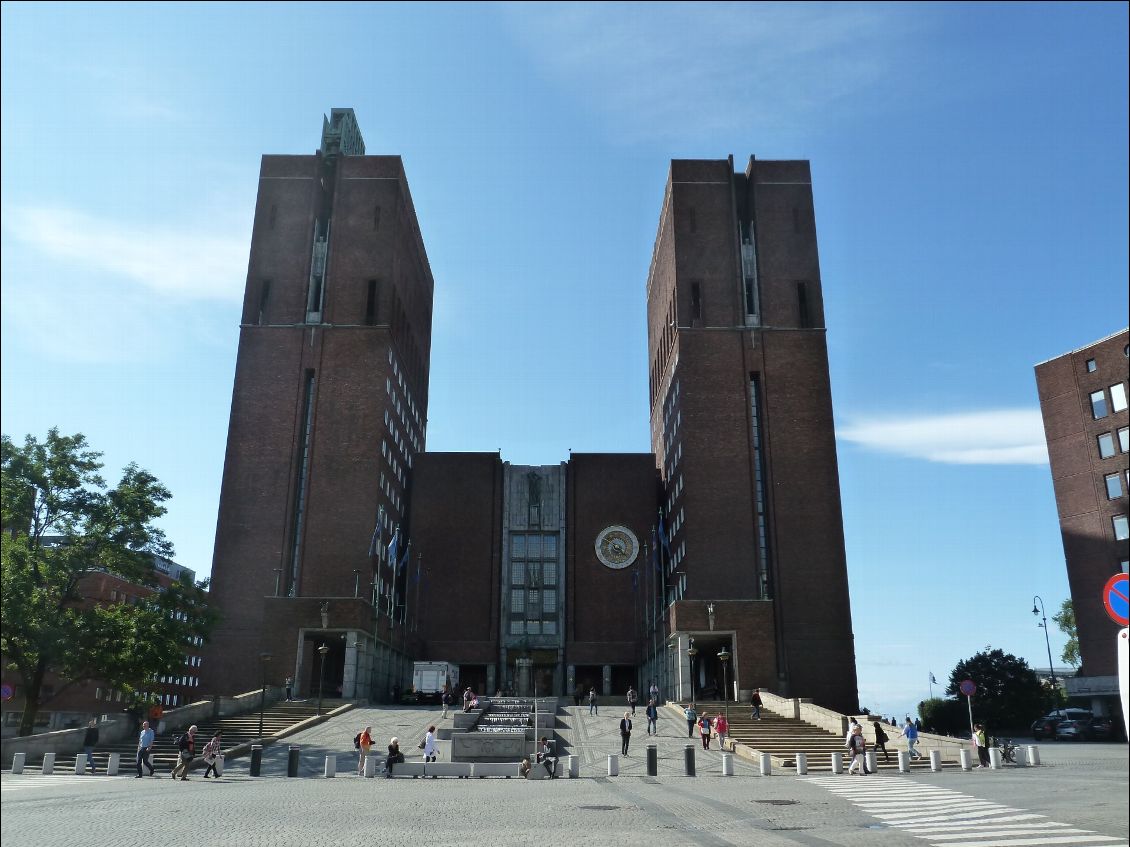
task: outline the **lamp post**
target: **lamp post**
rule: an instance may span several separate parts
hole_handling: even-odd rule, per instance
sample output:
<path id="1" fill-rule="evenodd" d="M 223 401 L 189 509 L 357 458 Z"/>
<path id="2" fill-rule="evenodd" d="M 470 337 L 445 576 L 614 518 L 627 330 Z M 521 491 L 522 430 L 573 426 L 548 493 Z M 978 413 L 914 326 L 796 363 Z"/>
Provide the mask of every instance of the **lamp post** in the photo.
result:
<path id="1" fill-rule="evenodd" d="M 326 656 L 331 649 L 324 643 L 316 649 L 320 656 L 319 685 L 317 715 L 320 717 L 321 713 L 323 694 L 324 670 Z"/>
<path id="2" fill-rule="evenodd" d="M 697 648 L 694 645 L 694 639 L 690 638 L 687 652 L 689 659 L 691 678 L 690 680 L 691 702 L 694 703 L 696 699 L 695 694 L 695 658 L 698 652 Z"/>
<path id="3" fill-rule="evenodd" d="M 1048 634 L 1047 621 L 1044 606 L 1044 602 L 1039 595 L 1035 595 L 1033 599 L 1033 604 L 1032 615 L 1041 617 L 1043 623 L 1037 624 L 1044 629 L 1049 665 L 1049 678 L 1053 688 L 1057 688 L 1057 681 L 1054 672 L 1050 647 L 1050 639 Z"/>
<path id="4" fill-rule="evenodd" d="M 731 655 L 727 649 L 723 646 L 723 650 L 716 655 L 723 665 L 724 699 L 725 718 L 728 726 L 728 707 L 729 699 L 728 676 L 728 665 Z"/>
<path id="5" fill-rule="evenodd" d="M 263 728 L 265 704 L 266 676 L 267 663 L 272 660 L 272 654 L 268 652 L 261 652 L 259 656 L 261 664 L 261 698 L 258 733 L 258 737 L 261 741 L 263 734 Z"/>

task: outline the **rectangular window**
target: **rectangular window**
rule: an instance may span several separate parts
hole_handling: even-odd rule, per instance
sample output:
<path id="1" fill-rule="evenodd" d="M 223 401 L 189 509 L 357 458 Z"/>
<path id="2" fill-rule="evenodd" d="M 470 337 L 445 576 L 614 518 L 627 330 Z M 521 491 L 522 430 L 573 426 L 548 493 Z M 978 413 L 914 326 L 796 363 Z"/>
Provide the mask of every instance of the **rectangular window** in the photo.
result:
<path id="1" fill-rule="evenodd" d="M 1112 517 L 1112 523 L 1116 540 L 1122 541 L 1130 538 L 1130 524 L 1126 515 L 1117 515 Z"/>
<path id="2" fill-rule="evenodd" d="M 1118 440 L 1121 451 L 1124 453 L 1130 452 L 1130 427 L 1123 427 L 1118 430 Z"/>
<path id="3" fill-rule="evenodd" d="M 1113 412 L 1120 412 L 1127 409 L 1127 395 L 1125 386 L 1122 382 L 1110 386 L 1111 406 Z"/>
<path id="4" fill-rule="evenodd" d="M 525 600 L 525 591 L 520 589 L 516 589 L 511 591 L 511 611 L 514 613 L 520 613 L 524 612 L 526 607 Z"/>
<path id="5" fill-rule="evenodd" d="M 557 537 L 552 535 L 543 536 L 543 558 L 548 559 L 556 559 L 557 555 Z"/>
<path id="6" fill-rule="evenodd" d="M 526 568 L 524 563 L 520 562 L 511 562 L 511 572 L 512 576 L 511 581 L 512 585 L 524 585 Z"/>
<path id="7" fill-rule="evenodd" d="M 557 571 L 555 562 L 543 562 L 543 584 L 546 586 L 556 586 L 556 581 Z"/>
<path id="8" fill-rule="evenodd" d="M 536 589 L 530 589 L 528 598 L 529 602 L 527 609 L 528 613 L 527 618 L 536 618 L 540 617 L 540 612 L 541 592 Z"/>
<path id="9" fill-rule="evenodd" d="M 541 634 L 541 620 L 528 620 L 526 623 L 527 633 L 531 635 L 536 635 Z"/>
<path id="10" fill-rule="evenodd" d="M 527 538 L 527 557 L 531 559 L 541 559 L 541 550 L 542 536 L 532 535 Z"/>
<path id="11" fill-rule="evenodd" d="M 1087 360 L 1085 364 L 1087 373 L 1092 373 L 1096 371 L 1097 367 L 1096 360 L 1092 358 Z"/>
<path id="12" fill-rule="evenodd" d="M 556 591 L 552 589 L 547 589 L 542 592 L 542 611 L 546 614 L 553 614 L 556 610 Z"/>
<path id="13" fill-rule="evenodd" d="M 807 283 L 799 280 L 796 284 L 798 309 L 798 314 L 799 326 L 802 328 L 811 328 L 811 320 L 809 310 Z"/>
<path id="14" fill-rule="evenodd" d="M 1107 497 L 1111 500 L 1121 497 L 1123 492 L 1122 485 L 1121 474 L 1115 473 L 1109 474 L 1104 477 L 1106 488 Z"/>
<path id="15" fill-rule="evenodd" d="M 510 635 L 522 635 L 525 631 L 525 622 L 521 619 L 514 619 L 510 621 Z"/>
<path id="16" fill-rule="evenodd" d="M 1092 408 L 1093 419 L 1100 419 L 1106 417 L 1108 413 L 1104 391 L 1100 390 L 1090 394 L 1090 400 Z"/>
<path id="17" fill-rule="evenodd" d="M 1112 434 L 1108 432 L 1100 434 L 1097 438 L 1100 458 L 1109 458 L 1115 455 L 1114 442 Z"/>
<path id="18" fill-rule="evenodd" d="M 545 635 L 555 635 L 557 630 L 556 624 L 556 620 L 546 620 L 542 622 L 542 633 Z"/>

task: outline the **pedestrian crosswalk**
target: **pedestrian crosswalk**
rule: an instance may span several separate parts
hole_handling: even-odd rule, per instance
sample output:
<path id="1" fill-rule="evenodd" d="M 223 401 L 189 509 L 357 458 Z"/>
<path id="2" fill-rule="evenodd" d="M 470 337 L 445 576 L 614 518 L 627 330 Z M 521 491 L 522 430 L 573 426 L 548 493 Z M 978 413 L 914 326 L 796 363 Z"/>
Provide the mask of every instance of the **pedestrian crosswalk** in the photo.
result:
<path id="1" fill-rule="evenodd" d="M 5 772 L 0 780 L 0 794 L 8 794 L 31 789 L 40 788 L 63 784 L 74 787 L 105 784 L 105 779 L 118 779 L 103 776 L 79 775 L 72 773 L 56 773 L 48 775 L 43 775 L 37 771 L 14 775 Z"/>
<path id="2" fill-rule="evenodd" d="M 951 790 L 893 777 L 875 776 L 862 779 L 838 777 L 815 777 L 808 780 L 855 804 L 859 809 L 891 827 L 899 829 L 938 847 L 1040 847 L 1058 845 L 1094 845 L 1098 847 L 1127 847 L 1127 838 L 1104 835 L 1050 820 L 1044 815 L 1010 807 Z"/>

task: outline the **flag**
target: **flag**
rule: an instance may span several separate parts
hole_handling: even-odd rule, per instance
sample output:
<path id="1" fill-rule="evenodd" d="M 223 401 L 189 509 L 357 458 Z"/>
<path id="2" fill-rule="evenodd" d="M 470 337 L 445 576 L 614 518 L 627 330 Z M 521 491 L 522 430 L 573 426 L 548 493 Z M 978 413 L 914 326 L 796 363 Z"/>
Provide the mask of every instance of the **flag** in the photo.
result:
<path id="1" fill-rule="evenodd" d="M 381 544 L 381 539 L 383 519 L 383 506 L 379 506 L 376 524 L 372 534 L 368 553 L 368 557 L 372 558 L 378 555 Z"/>
<path id="2" fill-rule="evenodd" d="M 933 673 L 931 671 L 930 676 L 930 680 L 931 684 L 937 684 L 937 681 Z"/>
<path id="3" fill-rule="evenodd" d="M 396 570 L 398 572 L 404 568 L 410 559 L 411 541 L 409 540 L 405 547 L 402 555 L 398 562 L 396 562 Z"/>
<path id="4" fill-rule="evenodd" d="M 399 524 L 394 529 L 391 539 L 388 546 L 388 562 L 395 567 L 398 559 L 399 543 Z"/>
<path id="5" fill-rule="evenodd" d="M 659 539 L 663 549 L 667 554 L 670 559 L 672 555 L 671 549 L 666 534 L 662 512 L 660 512 L 658 529 Z"/>
<path id="6" fill-rule="evenodd" d="M 662 574 L 662 568 L 659 560 L 656 536 L 656 530 L 654 525 L 651 530 L 651 545 L 650 556 L 652 565 L 655 571 Z"/>

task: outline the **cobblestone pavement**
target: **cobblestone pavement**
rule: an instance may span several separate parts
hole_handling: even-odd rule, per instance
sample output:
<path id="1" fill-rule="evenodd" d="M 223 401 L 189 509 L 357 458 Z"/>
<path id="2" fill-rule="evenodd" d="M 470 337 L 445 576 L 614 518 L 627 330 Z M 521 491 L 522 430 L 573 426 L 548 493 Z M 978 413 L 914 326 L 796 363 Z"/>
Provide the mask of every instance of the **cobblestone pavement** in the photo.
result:
<path id="1" fill-rule="evenodd" d="M 442 845 L 474 842 L 503 846 L 535 843 L 617 845 L 758 845 L 762 847 L 816 847 L 882 844 L 898 847 L 931 843 L 870 813 L 855 791 L 843 791 L 823 773 L 804 778 L 779 771 L 767 779 L 737 760 L 734 778 L 720 777 L 720 753 L 696 750 L 697 779 L 683 776 L 684 722 L 663 716 L 656 740 L 638 731 L 616 778 L 606 776 L 607 754 L 619 752 L 618 722 L 623 710 L 604 709 L 595 717 L 569 707 L 569 726 L 558 731 L 568 753 L 581 756 L 581 780 L 369 780 L 357 777 L 351 738 L 368 723 L 380 750 L 394 734 L 410 760 L 420 757 L 416 746 L 430 722 L 442 727 L 438 710 L 358 709 L 264 750 L 263 778 L 250 778 L 247 759 L 231 761 L 222 781 L 203 780 L 198 770 L 186 784 L 166 778 L 5 775 L 0 783 L 0 837 L 5 847 L 139 843 L 159 845 L 217 841 L 230 845 Z M 1050 821 L 1047 836 L 1018 838 L 966 828 L 957 843 L 979 847 L 1076 843 L 1104 847 L 1128 842 L 1126 745 L 1041 745 L 1041 768 L 841 779 L 882 787 L 869 795 L 914 800 L 916 790 L 960 792 L 975 802 L 1005 804 L 1015 811 L 1045 816 Z M 1097 835 L 1099 841 L 1052 841 L 1052 828 L 1057 825 Z M 301 747 L 300 779 L 285 779 L 288 744 Z M 653 740 L 659 752 L 659 777 L 646 777 L 645 747 Z M 338 755 L 338 776 L 330 781 L 321 777 L 326 754 Z M 441 761 L 448 758 L 449 743 L 441 743 Z"/>

